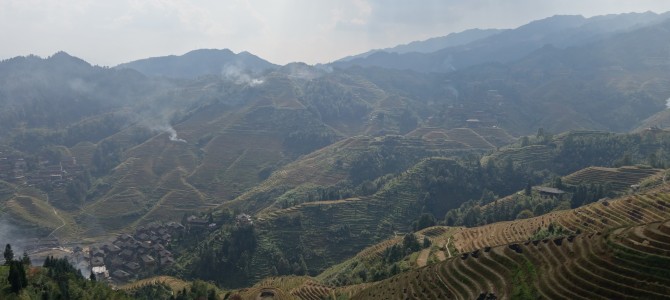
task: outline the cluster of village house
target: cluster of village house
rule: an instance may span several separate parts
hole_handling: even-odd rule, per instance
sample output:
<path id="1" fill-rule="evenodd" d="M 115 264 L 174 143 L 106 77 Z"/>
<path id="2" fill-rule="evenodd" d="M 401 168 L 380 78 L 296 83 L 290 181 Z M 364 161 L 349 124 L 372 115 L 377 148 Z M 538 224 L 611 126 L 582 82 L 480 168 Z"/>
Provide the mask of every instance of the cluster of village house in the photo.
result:
<path id="1" fill-rule="evenodd" d="M 123 234 L 117 237 L 111 242 L 85 249 L 78 247 L 74 248 L 75 256 L 84 257 L 88 259 L 91 270 L 99 279 L 106 279 L 110 281 L 123 282 L 136 277 L 141 272 L 151 272 L 157 268 L 171 266 L 175 262 L 172 253 L 167 249 L 170 244 L 173 235 L 184 231 L 184 226 L 176 222 L 171 222 L 164 224 L 153 223 L 146 226 L 137 227 L 134 234 Z"/>
<path id="2" fill-rule="evenodd" d="M 203 230 L 213 230 L 217 228 L 217 224 L 195 216 L 191 216 L 186 219 L 185 226 L 177 222 L 161 223 L 154 223 L 137 227 L 134 234 L 122 234 L 110 242 L 84 249 L 80 247 L 74 248 L 75 260 L 80 261 L 87 261 L 92 273 L 98 278 L 118 283 L 137 278 L 140 273 L 148 274 L 154 271 L 159 267 L 171 267 L 175 262 L 173 255 L 168 249 L 174 235 L 181 233 Z M 253 225 L 252 216 L 245 214 L 241 214 L 236 217 L 236 226 L 248 226 Z"/>
<path id="3" fill-rule="evenodd" d="M 16 182 L 21 183 L 25 182 L 25 173 L 27 169 L 27 165 L 25 161 L 22 157 L 16 156 L 7 156 L 0 152 L 0 180 L 11 182 Z"/>
<path id="4" fill-rule="evenodd" d="M 171 222 L 164 224 L 154 223 L 138 227 L 133 234 L 122 234 L 109 243 L 89 247 L 85 249 L 78 246 L 73 249 L 73 257 L 70 257 L 72 263 L 87 268 L 99 278 L 114 282 L 124 282 L 137 277 L 142 272 L 151 272 L 159 267 L 167 267 L 173 265 L 175 261 L 172 254 L 168 249 L 173 235 L 186 230 L 214 230 L 218 224 L 190 215 L 184 225 L 176 222 Z M 54 187 L 60 187 L 83 171 L 83 167 L 77 164 L 76 157 L 66 157 L 57 164 L 51 164 L 47 161 L 40 161 L 38 168 L 34 171 L 29 172 L 24 157 L 3 155 L 0 151 L 0 179 L 11 183 L 33 185 L 50 184 Z M 24 240 L 23 246 L 27 251 L 33 253 L 61 247 L 59 241 L 54 238 Z M 250 215 L 241 214 L 236 217 L 236 226 L 248 226 L 254 224 Z"/>
<path id="5" fill-rule="evenodd" d="M 83 166 L 77 164 L 76 158 L 71 156 L 65 157 L 58 163 L 53 163 L 46 160 L 40 160 L 35 171 L 28 171 L 28 165 L 23 157 L 16 155 L 5 155 L 0 151 L 0 180 L 6 181 L 16 184 L 21 184 L 38 185 L 48 183 L 55 187 L 63 186 L 69 180 L 82 173 L 84 170 Z"/>

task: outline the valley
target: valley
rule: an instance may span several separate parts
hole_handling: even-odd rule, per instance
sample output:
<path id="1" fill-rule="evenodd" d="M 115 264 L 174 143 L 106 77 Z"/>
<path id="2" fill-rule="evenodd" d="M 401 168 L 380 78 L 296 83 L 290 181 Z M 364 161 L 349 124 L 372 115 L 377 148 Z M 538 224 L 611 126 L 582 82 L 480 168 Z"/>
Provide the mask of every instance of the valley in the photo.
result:
<path id="1" fill-rule="evenodd" d="M 648 12 L 598 16 L 553 16 L 510 29 L 473 30 L 354 55 L 325 64 L 290 63 L 278 65 L 245 51 L 199 49 L 177 56 L 149 57 L 109 67 L 97 66 L 62 51 L 47 57 L 20 56 L 0 61 L 0 209 L 0 242 L 7 245 L 0 275 L 0 299 L 27 299 L 337 299 L 666 299 L 670 293 L 667 267 L 670 260 L 670 128 L 668 122 L 670 41 L 661 38 L 670 32 L 669 14 Z"/>

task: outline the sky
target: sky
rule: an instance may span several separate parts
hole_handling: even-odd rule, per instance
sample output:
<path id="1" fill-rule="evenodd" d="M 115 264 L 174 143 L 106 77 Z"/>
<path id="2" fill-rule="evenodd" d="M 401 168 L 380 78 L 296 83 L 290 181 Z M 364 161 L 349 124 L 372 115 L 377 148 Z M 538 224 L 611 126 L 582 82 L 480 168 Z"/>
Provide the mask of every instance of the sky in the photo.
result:
<path id="1" fill-rule="evenodd" d="M 180 55 L 192 50 L 205 48 L 230 49 L 235 52 L 247 51 L 279 65 L 299 61 L 311 64 L 330 62 L 346 56 L 461 31 L 472 28 L 514 28 L 535 20 L 559 14 L 565 14 L 590 16 L 615 13 L 653 11 L 658 13 L 670 11 L 670 1 L 666 0 L 180 0 L 96 0 L 0 0 L 0 59 L 31 54 L 47 57 L 58 51 L 64 51 L 96 65 L 111 66 L 142 58 L 169 55 Z"/>

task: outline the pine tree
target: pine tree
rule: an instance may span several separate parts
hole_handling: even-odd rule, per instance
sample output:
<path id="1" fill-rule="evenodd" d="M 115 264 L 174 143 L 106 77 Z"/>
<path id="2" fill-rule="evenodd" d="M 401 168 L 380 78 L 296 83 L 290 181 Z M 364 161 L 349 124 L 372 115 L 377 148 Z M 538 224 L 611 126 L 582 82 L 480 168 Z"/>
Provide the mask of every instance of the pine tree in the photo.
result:
<path id="1" fill-rule="evenodd" d="M 306 263 L 302 255 L 301 254 L 299 259 L 300 263 L 301 275 L 307 275 L 308 273 L 308 268 Z"/>
<path id="2" fill-rule="evenodd" d="M 405 253 L 405 255 L 418 251 L 421 249 L 421 245 L 418 240 L 416 236 L 412 233 L 411 233 L 404 235 L 403 242 L 403 246 Z"/>
<path id="3" fill-rule="evenodd" d="M 214 289 L 210 289 L 208 292 L 207 300 L 216 300 L 219 298 L 216 295 L 216 291 Z"/>
<path id="4" fill-rule="evenodd" d="M 11 287 L 11 291 L 18 294 L 21 290 L 27 286 L 27 280 L 24 266 L 21 262 L 17 261 L 10 261 L 10 265 L 9 274 L 7 279 L 10 283 Z"/>
<path id="5" fill-rule="evenodd" d="M 28 255 L 26 251 L 24 251 L 23 254 L 21 261 L 23 265 L 28 266 L 32 265 L 31 264 L 31 261 L 29 256 Z"/>
<path id="6" fill-rule="evenodd" d="M 10 264 L 13 260 L 14 256 L 13 251 L 10 244 L 7 244 L 5 248 L 4 254 L 5 264 L 6 265 L 10 265 Z"/>

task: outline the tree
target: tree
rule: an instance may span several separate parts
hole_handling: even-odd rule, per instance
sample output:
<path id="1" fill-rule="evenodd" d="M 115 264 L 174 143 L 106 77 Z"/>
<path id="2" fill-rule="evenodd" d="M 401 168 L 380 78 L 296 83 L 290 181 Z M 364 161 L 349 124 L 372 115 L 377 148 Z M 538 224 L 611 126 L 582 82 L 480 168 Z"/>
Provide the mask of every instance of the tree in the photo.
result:
<path id="1" fill-rule="evenodd" d="M 31 265 L 31 261 L 29 256 L 28 255 L 26 251 L 24 251 L 21 260 L 22 264 L 26 265 L 24 266 L 29 266 Z"/>
<path id="2" fill-rule="evenodd" d="M 431 246 L 431 242 L 429 238 L 426 236 L 424 236 L 423 244 L 423 248 L 429 248 Z"/>
<path id="3" fill-rule="evenodd" d="M 403 247 L 406 255 L 407 254 L 412 253 L 420 250 L 421 249 L 421 245 L 418 240 L 416 236 L 412 233 L 411 233 L 404 235 L 403 242 Z"/>
<path id="4" fill-rule="evenodd" d="M 519 213 L 516 217 L 516 219 L 526 219 L 534 217 L 533 212 L 529 211 L 531 210 L 526 209 L 519 212 Z"/>
<path id="5" fill-rule="evenodd" d="M 216 291 L 213 289 L 211 289 L 208 291 L 207 300 L 216 300 L 218 299 L 216 295 Z"/>
<path id="6" fill-rule="evenodd" d="M 300 268 L 302 272 L 303 273 L 299 275 L 308 275 L 308 268 L 306 263 L 302 255 L 300 255 L 299 260 L 300 264 Z"/>
<path id="7" fill-rule="evenodd" d="M 414 231 L 417 231 L 428 227 L 435 226 L 436 222 L 435 218 L 432 214 L 428 213 L 423 213 L 418 220 L 414 222 Z"/>
<path id="8" fill-rule="evenodd" d="M 93 282 L 97 281 L 97 280 L 96 276 L 94 272 L 91 272 L 90 276 L 89 277 L 90 281 L 94 281 Z"/>
<path id="9" fill-rule="evenodd" d="M 553 187 L 557 188 L 558 189 L 562 189 L 564 188 L 561 177 L 559 176 L 557 176 L 553 178 L 552 183 Z"/>
<path id="10" fill-rule="evenodd" d="M 395 262 L 399 260 L 403 257 L 403 252 L 399 245 L 393 245 L 385 250 L 385 257 L 387 262 Z"/>
<path id="11" fill-rule="evenodd" d="M 7 244 L 5 248 L 4 254 L 5 264 L 6 265 L 10 265 L 10 264 L 13 260 L 14 256 L 13 251 L 10 244 Z"/>
<path id="12" fill-rule="evenodd" d="M 11 291 L 18 294 L 21 290 L 27 286 L 27 282 L 25 270 L 24 265 L 18 261 L 14 261 L 10 260 L 10 265 L 9 274 L 7 279 L 10 283 L 11 287 Z"/>

